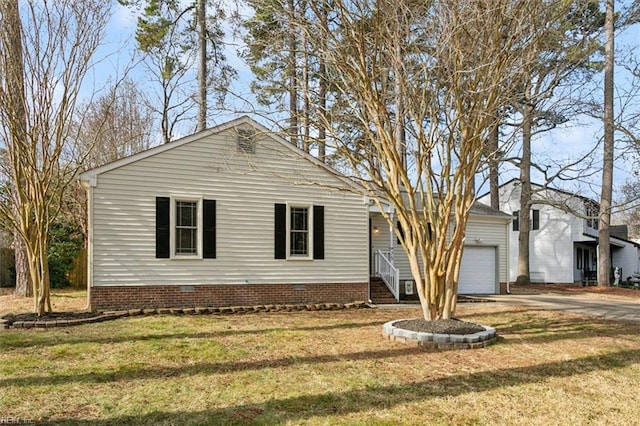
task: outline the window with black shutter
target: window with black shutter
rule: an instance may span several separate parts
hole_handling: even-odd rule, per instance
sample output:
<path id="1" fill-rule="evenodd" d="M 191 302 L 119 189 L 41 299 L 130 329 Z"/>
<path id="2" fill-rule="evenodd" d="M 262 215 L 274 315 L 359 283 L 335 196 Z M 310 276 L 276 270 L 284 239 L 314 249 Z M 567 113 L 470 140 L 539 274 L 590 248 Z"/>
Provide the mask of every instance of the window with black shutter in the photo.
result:
<path id="1" fill-rule="evenodd" d="M 324 206 L 318 205 L 313 205 L 313 259 L 320 260 L 325 258 L 324 249 Z"/>
<path id="2" fill-rule="evenodd" d="M 170 197 L 156 197 L 156 258 L 170 258 Z"/>
<path id="3" fill-rule="evenodd" d="M 216 227 L 216 201 L 207 199 L 194 200 L 166 197 L 156 197 L 156 258 L 194 258 L 215 259 L 217 254 L 216 245 L 217 234 Z"/>
<path id="4" fill-rule="evenodd" d="M 532 211 L 532 230 L 539 230 L 540 226 L 540 211 L 536 209 L 535 209 L 533 210 Z"/>
<path id="5" fill-rule="evenodd" d="M 274 219 L 275 217 L 274 230 L 274 259 L 286 259 L 286 244 L 287 232 L 286 228 L 287 212 L 287 208 L 286 204 L 275 204 Z"/>
<path id="6" fill-rule="evenodd" d="M 204 200 L 203 202 L 203 228 L 202 232 L 203 246 L 203 258 L 210 259 L 216 259 L 216 200 Z"/>
<path id="7" fill-rule="evenodd" d="M 283 204 L 274 204 L 274 259 L 301 258 L 311 258 L 319 260 L 325 258 L 324 235 L 324 206 L 319 205 L 307 206 L 299 206 Z"/>

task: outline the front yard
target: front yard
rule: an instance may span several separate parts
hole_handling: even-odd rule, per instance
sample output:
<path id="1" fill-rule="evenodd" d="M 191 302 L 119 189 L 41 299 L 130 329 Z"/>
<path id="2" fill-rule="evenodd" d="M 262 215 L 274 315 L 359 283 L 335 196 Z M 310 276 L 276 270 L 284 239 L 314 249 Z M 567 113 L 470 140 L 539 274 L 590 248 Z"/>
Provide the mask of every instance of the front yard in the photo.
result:
<path id="1" fill-rule="evenodd" d="M 502 339 L 486 349 L 449 352 L 428 352 L 381 339 L 381 325 L 388 320 L 418 316 L 419 308 L 380 309 L 254 314 L 133 317 L 114 321 L 60 329 L 0 331 L 0 419 L 18 419 L 51 424 L 131 425 L 146 424 L 399 424 L 634 424 L 640 416 L 640 327 L 493 303 L 460 304 L 458 317 L 495 327 Z"/>

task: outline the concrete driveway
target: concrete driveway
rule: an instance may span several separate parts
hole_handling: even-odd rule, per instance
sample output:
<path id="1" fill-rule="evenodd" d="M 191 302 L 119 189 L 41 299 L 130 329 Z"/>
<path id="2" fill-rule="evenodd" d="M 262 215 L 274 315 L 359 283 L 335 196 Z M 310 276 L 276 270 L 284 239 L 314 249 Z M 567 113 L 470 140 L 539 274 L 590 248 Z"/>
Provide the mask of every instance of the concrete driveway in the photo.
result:
<path id="1" fill-rule="evenodd" d="M 548 310 L 560 311 L 602 318 L 612 320 L 631 323 L 640 323 L 640 301 L 636 301 L 632 299 L 608 298 L 601 296 L 594 298 L 569 294 L 544 293 L 546 294 L 519 294 L 483 296 L 483 298 L 507 304 L 536 307 Z"/>

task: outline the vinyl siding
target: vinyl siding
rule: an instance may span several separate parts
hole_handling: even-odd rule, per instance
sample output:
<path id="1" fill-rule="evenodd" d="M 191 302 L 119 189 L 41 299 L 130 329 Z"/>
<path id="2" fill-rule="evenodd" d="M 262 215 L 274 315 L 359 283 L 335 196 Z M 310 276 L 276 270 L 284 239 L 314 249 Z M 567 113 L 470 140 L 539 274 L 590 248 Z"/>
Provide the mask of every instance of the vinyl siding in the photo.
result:
<path id="1" fill-rule="evenodd" d="M 507 239 L 510 232 L 510 223 L 506 222 L 501 218 L 494 219 L 489 217 L 484 218 L 475 216 L 469 218 L 467 225 L 465 237 L 465 247 L 479 246 L 486 247 L 497 247 L 496 260 L 498 264 L 496 270 L 498 282 L 504 283 L 509 281 L 508 272 L 508 243 Z"/>
<path id="2" fill-rule="evenodd" d="M 468 220 L 466 232 L 465 246 L 487 246 L 498 247 L 497 262 L 498 260 L 498 270 L 497 270 L 499 282 L 506 282 L 507 278 L 507 237 L 508 231 L 507 225 L 502 218 L 494 219 L 488 217 L 472 216 Z M 378 232 L 373 234 L 372 239 L 373 249 L 389 250 L 389 226 L 383 217 L 379 213 L 372 216 L 372 227 L 378 227 Z M 413 279 L 409 265 L 408 257 L 394 235 L 392 239 L 394 255 L 394 265 L 400 270 L 400 281 Z M 476 239 L 481 239 L 480 243 L 476 243 Z"/>
<path id="3" fill-rule="evenodd" d="M 368 219 L 367 208 L 361 195 L 343 191 L 345 185 L 331 174 L 266 135 L 259 136 L 255 155 L 237 152 L 235 131 L 226 130 L 97 175 L 97 186 L 92 188 L 92 223 L 93 285 L 226 284 L 254 283 L 258 284 L 335 283 L 366 282 L 368 278 Z M 217 259 L 155 259 L 155 196 L 217 200 Z M 275 203 L 325 206 L 325 260 L 274 260 L 274 207 Z"/>

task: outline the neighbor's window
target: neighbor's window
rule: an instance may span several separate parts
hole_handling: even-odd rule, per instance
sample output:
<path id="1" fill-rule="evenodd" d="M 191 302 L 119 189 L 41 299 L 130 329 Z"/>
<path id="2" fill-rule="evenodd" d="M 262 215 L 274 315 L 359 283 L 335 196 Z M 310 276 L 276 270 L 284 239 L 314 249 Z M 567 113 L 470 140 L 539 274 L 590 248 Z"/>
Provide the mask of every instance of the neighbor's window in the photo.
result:
<path id="1" fill-rule="evenodd" d="M 513 218 L 512 225 L 512 230 L 515 231 L 519 231 L 519 211 L 514 211 L 512 214 Z"/>
<path id="2" fill-rule="evenodd" d="M 290 255 L 295 256 L 305 256 L 309 255 L 309 208 L 305 207 L 290 207 Z"/>
<path id="3" fill-rule="evenodd" d="M 175 232 L 175 255 L 193 255 L 197 254 L 197 201 L 176 201 L 175 205 L 176 209 Z"/>
<path id="4" fill-rule="evenodd" d="M 597 230 L 599 223 L 599 208 L 596 206 L 591 204 L 587 204 L 586 209 L 586 214 L 587 218 L 585 220 L 588 227 Z"/>

